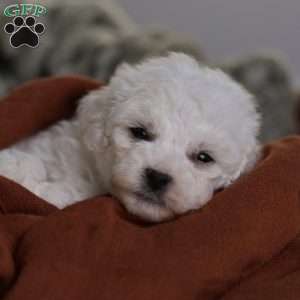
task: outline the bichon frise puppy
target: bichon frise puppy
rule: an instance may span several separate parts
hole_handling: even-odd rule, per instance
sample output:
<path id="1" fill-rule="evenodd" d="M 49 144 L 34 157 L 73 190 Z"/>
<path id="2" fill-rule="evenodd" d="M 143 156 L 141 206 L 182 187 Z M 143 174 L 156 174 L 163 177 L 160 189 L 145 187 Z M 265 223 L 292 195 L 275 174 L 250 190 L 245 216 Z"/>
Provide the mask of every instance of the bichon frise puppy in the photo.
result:
<path id="1" fill-rule="evenodd" d="M 200 65 L 192 58 L 183 54 L 172 53 L 168 56 L 150 59 L 137 66 L 124 65 L 119 68 L 109 84 L 105 87 L 91 92 L 81 100 L 76 116 L 71 120 L 65 120 L 10 148 L 0 152 L 0 174 L 12 179 L 26 187 L 34 193 L 60 208 L 100 193 L 110 193 L 117 197 L 131 213 L 152 221 L 160 221 L 201 207 L 211 199 L 214 191 L 227 186 L 254 166 L 259 152 L 257 138 L 259 127 L 259 118 L 253 98 L 246 90 L 221 71 Z"/>

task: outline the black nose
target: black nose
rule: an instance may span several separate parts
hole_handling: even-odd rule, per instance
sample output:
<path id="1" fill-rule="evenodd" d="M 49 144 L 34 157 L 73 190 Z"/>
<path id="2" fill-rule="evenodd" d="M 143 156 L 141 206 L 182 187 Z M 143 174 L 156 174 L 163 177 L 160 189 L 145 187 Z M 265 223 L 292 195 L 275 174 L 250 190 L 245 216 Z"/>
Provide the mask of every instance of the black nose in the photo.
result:
<path id="1" fill-rule="evenodd" d="M 163 191 L 172 180 L 172 178 L 170 175 L 163 173 L 151 168 L 146 168 L 145 171 L 145 178 L 147 186 L 154 192 L 158 192 Z"/>

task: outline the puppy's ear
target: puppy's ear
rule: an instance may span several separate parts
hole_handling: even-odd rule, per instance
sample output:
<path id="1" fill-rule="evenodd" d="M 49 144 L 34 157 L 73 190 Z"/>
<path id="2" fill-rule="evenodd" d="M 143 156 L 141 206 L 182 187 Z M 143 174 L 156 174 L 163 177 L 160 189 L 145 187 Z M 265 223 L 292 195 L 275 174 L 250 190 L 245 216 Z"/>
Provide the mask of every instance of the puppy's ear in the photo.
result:
<path id="1" fill-rule="evenodd" d="M 131 74 L 134 70 L 135 69 L 134 66 L 127 63 L 123 63 L 119 65 L 116 70 L 113 77 L 112 78 L 120 77 L 124 80 L 125 78 L 130 77 Z"/>
<path id="2" fill-rule="evenodd" d="M 227 186 L 233 182 L 242 175 L 250 172 L 255 166 L 257 162 L 261 159 L 262 155 L 262 147 L 258 137 L 260 129 L 261 123 L 261 117 L 259 113 L 254 109 L 248 122 L 247 130 L 243 132 L 242 137 L 245 139 L 240 141 L 239 145 L 242 147 L 239 150 L 242 156 L 240 163 L 238 167 L 232 175 L 227 180 L 225 186 Z"/>
<path id="3" fill-rule="evenodd" d="M 109 94 L 106 87 L 99 90 L 93 91 L 83 98 L 81 100 L 77 112 L 77 116 L 79 121 L 79 125 L 81 137 L 83 142 L 89 150 L 102 152 L 108 145 L 108 139 L 106 135 L 106 120 L 109 113 L 109 102 L 110 104 Z"/>
<path id="4" fill-rule="evenodd" d="M 124 101 L 128 100 L 128 96 L 130 95 L 131 91 L 136 84 L 140 78 L 138 77 L 140 76 L 137 70 L 137 67 L 130 65 L 126 63 L 123 63 L 117 68 L 115 73 L 110 82 L 110 86 L 112 91 L 113 91 L 114 96 L 113 97 L 113 101 Z"/>
<path id="5" fill-rule="evenodd" d="M 132 88 L 136 83 L 137 78 L 136 73 L 136 68 L 127 64 L 122 64 L 116 71 L 109 84 L 105 87 L 90 93 L 81 100 L 77 112 L 77 116 L 79 120 L 79 124 L 82 140 L 89 150 L 99 152 L 104 151 L 109 144 L 109 131 L 107 123 L 109 123 L 109 117 L 113 107 L 120 102 L 128 100 Z"/>
<path id="6" fill-rule="evenodd" d="M 257 162 L 261 159 L 262 153 L 261 149 L 262 149 L 261 145 L 257 142 L 245 156 L 239 168 L 230 179 L 229 177 L 228 180 L 225 184 L 225 186 L 227 186 L 233 182 L 242 175 L 245 174 L 249 173 L 255 166 Z"/>
<path id="7" fill-rule="evenodd" d="M 257 162 L 261 159 L 262 155 L 262 146 L 257 143 L 254 149 L 248 154 L 247 158 L 247 162 L 245 166 L 244 171 L 243 173 L 247 173 L 251 171 L 254 167 Z"/>

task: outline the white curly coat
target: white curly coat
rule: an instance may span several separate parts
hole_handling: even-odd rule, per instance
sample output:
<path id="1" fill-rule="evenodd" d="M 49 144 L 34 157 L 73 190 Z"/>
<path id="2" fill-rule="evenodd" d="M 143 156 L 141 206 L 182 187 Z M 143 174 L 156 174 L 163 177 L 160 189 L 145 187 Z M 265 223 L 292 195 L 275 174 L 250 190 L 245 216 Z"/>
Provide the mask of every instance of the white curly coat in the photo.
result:
<path id="1" fill-rule="evenodd" d="M 64 120 L 0 153 L 0 174 L 12 179 L 39 196 L 60 208 L 98 194 L 111 193 L 119 199 L 130 212 L 150 221 L 160 221 L 201 207 L 211 199 L 214 191 L 230 184 L 246 171 L 252 168 L 258 156 L 259 148 L 257 138 L 260 120 L 252 95 L 221 71 L 200 65 L 192 58 L 180 53 L 172 53 L 166 57 L 162 57 L 150 59 L 137 66 L 122 65 L 106 87 L 91 92 L 81 99 L 77 113 L 72 120 Z M 169 175 L 173 181 L 160 196 L 145 190 L 145 180 L 144 171 L 148 167 Z M 142 127 L 154 137 L 151 141 L 137 140 L 129 129 L 134 127 Z M 213 162 L 205 163 L 194 159 L 196 154 L 204 151 L 213 158 Z"/>

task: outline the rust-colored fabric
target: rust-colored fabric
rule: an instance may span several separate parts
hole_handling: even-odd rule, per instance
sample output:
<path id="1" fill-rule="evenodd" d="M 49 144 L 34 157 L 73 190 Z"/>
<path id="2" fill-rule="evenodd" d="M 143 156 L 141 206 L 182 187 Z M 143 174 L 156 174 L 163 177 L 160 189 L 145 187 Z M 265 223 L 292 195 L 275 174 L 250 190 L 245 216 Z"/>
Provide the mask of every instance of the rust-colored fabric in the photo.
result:
<path id="1" fill-rule="evenodd" d="M 185 300 L 286 300 L 300 300 L 300 137 L 294 136 L 265 146 L 263 159 L 259 162 L 255 170 L 215 196 L 203 209 L 169 222 L 153 225 L 144 223 L 129 216 L 114 198 L 99 196 L 60 210 L 48 204 L 17 184 L 4 178 L 0 178 L 0 298 L 4 300 L 80 300 L 151 300 L 156 299 Z M 98 82 L 78 77 L 66 77 L 33 81 L 16 90 L 0 103 L 0 147 L 5 147 L 62 118 L 70 116 L 74 110 L 78 98 L 89 90 L 101 86 Z"/>

